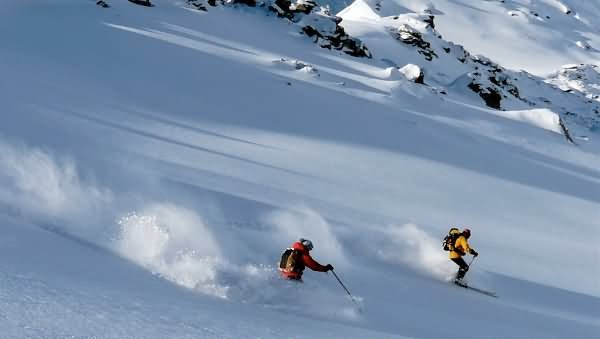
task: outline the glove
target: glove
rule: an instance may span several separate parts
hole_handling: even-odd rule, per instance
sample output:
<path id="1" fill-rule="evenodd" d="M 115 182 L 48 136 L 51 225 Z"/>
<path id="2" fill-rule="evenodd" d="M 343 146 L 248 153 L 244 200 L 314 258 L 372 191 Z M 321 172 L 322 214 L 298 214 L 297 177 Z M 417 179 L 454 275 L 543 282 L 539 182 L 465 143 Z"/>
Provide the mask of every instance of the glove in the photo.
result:
<path id="1" fill-rule="evenodd" d="M 475 257 L 479 256 L 478 255 L 478 254 L 475 250 L 471 249 L 470 254 L 471 254 Z"/>
<path id="2" fill-rule="evenodd" d="M 326 265 L 326 267 L 327 271 L 331 271 L 334 270 L 333 266 L 330 264 Z"/>

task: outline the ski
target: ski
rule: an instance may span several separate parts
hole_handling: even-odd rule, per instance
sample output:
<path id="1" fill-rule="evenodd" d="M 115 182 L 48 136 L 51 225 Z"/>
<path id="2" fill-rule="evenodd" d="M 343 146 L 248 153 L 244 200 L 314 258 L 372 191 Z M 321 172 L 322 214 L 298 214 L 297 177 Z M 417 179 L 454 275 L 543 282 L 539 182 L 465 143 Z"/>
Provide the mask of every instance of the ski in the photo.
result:
<path id="1" fill-rule="evenodd" d="M 482 294 L 493 297 L 497 298 L 498 297 L 496 293 L 497 292 L 486 290 L 460 283 L 456 282 L 454 284 L 460 287 L 462 287 L 466 289 L 469 289 Z"/>

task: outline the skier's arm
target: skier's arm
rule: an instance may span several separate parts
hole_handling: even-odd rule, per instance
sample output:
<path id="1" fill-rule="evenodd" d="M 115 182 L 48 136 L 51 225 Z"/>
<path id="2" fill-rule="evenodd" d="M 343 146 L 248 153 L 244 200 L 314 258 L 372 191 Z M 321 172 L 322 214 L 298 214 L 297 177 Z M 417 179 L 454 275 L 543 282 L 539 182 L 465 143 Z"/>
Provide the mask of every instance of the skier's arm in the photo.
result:
<path id="1" fill-rule="evenodd" d="M 478 254 L 474 249 L 470 247 L 467 240 L 465 239 L 464 243 L 465 245 L 465 253 L 468 253 L 472 255 L 477 256 Z"/>
<path id="2" fill-rule="evenodd" d="M 457 239 L 455 248 L 457 248 L 459 253 L 462 255 L 464 255 L 468 253 L 470 253 L 471 249 L 465 237 L 462 236 Z"/>
<path id="3" fill-rule="evenodd" d="M 328 270 L 327 266 L 324 266 L 319 263 L 312 258 L 309 254 L 305 254 L 304 256 L 303 254 L 303 259 L 306 266 L 315 271 L 323 272 L 327 272 Z"/>
<path id="4" fill-rule="evenodd" d="M 463 243 L 463 249 L 465 253 L 470 253 L 472 249 L 471 248 L 469 245 L 467 240 L 465 239 Z"/>

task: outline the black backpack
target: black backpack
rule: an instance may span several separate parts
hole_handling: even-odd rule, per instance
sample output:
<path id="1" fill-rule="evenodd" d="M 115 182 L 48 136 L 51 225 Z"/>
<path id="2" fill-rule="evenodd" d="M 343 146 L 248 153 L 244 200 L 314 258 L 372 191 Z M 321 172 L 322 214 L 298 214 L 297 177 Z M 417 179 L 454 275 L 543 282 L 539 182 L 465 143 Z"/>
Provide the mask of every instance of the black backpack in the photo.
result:
<path id="1" fill-rule="evenodd" d="M 458 228 L 452 228 L 449 230 L 448 235 L 446 235 L 443 241 L 443 247 L 444 251 L 455 251 L 454 246 L 457 239 L 460 234 L 460 232 Z"/>
<path id="2" fill-rule="evenodd" d="M 288 272 L 303 272 L 305 267 L 304 262 L 302 259 L 302 253 L 298 250 L 291 248 L 287 248 L 284 252 L 281 257 L 280 264 L 280 270 Z"/>

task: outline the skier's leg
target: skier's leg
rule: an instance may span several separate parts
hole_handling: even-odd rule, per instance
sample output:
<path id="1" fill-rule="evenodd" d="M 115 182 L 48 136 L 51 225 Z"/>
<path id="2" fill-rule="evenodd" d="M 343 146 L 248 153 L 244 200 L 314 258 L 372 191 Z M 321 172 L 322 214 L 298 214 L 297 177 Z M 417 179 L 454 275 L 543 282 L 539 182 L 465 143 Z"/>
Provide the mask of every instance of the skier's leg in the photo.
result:
<path id="1" fill-rule="evenodd" d="M 455 281 L 460 281 L 463 279 L 467 272 L 469 268 L 468 264 L 466 263 L 462 257 L 458 257 L 460 258 L 453 258 L 452 261 L 454 261 L 459 267 L 459 269 L 457 273 Z"/>

